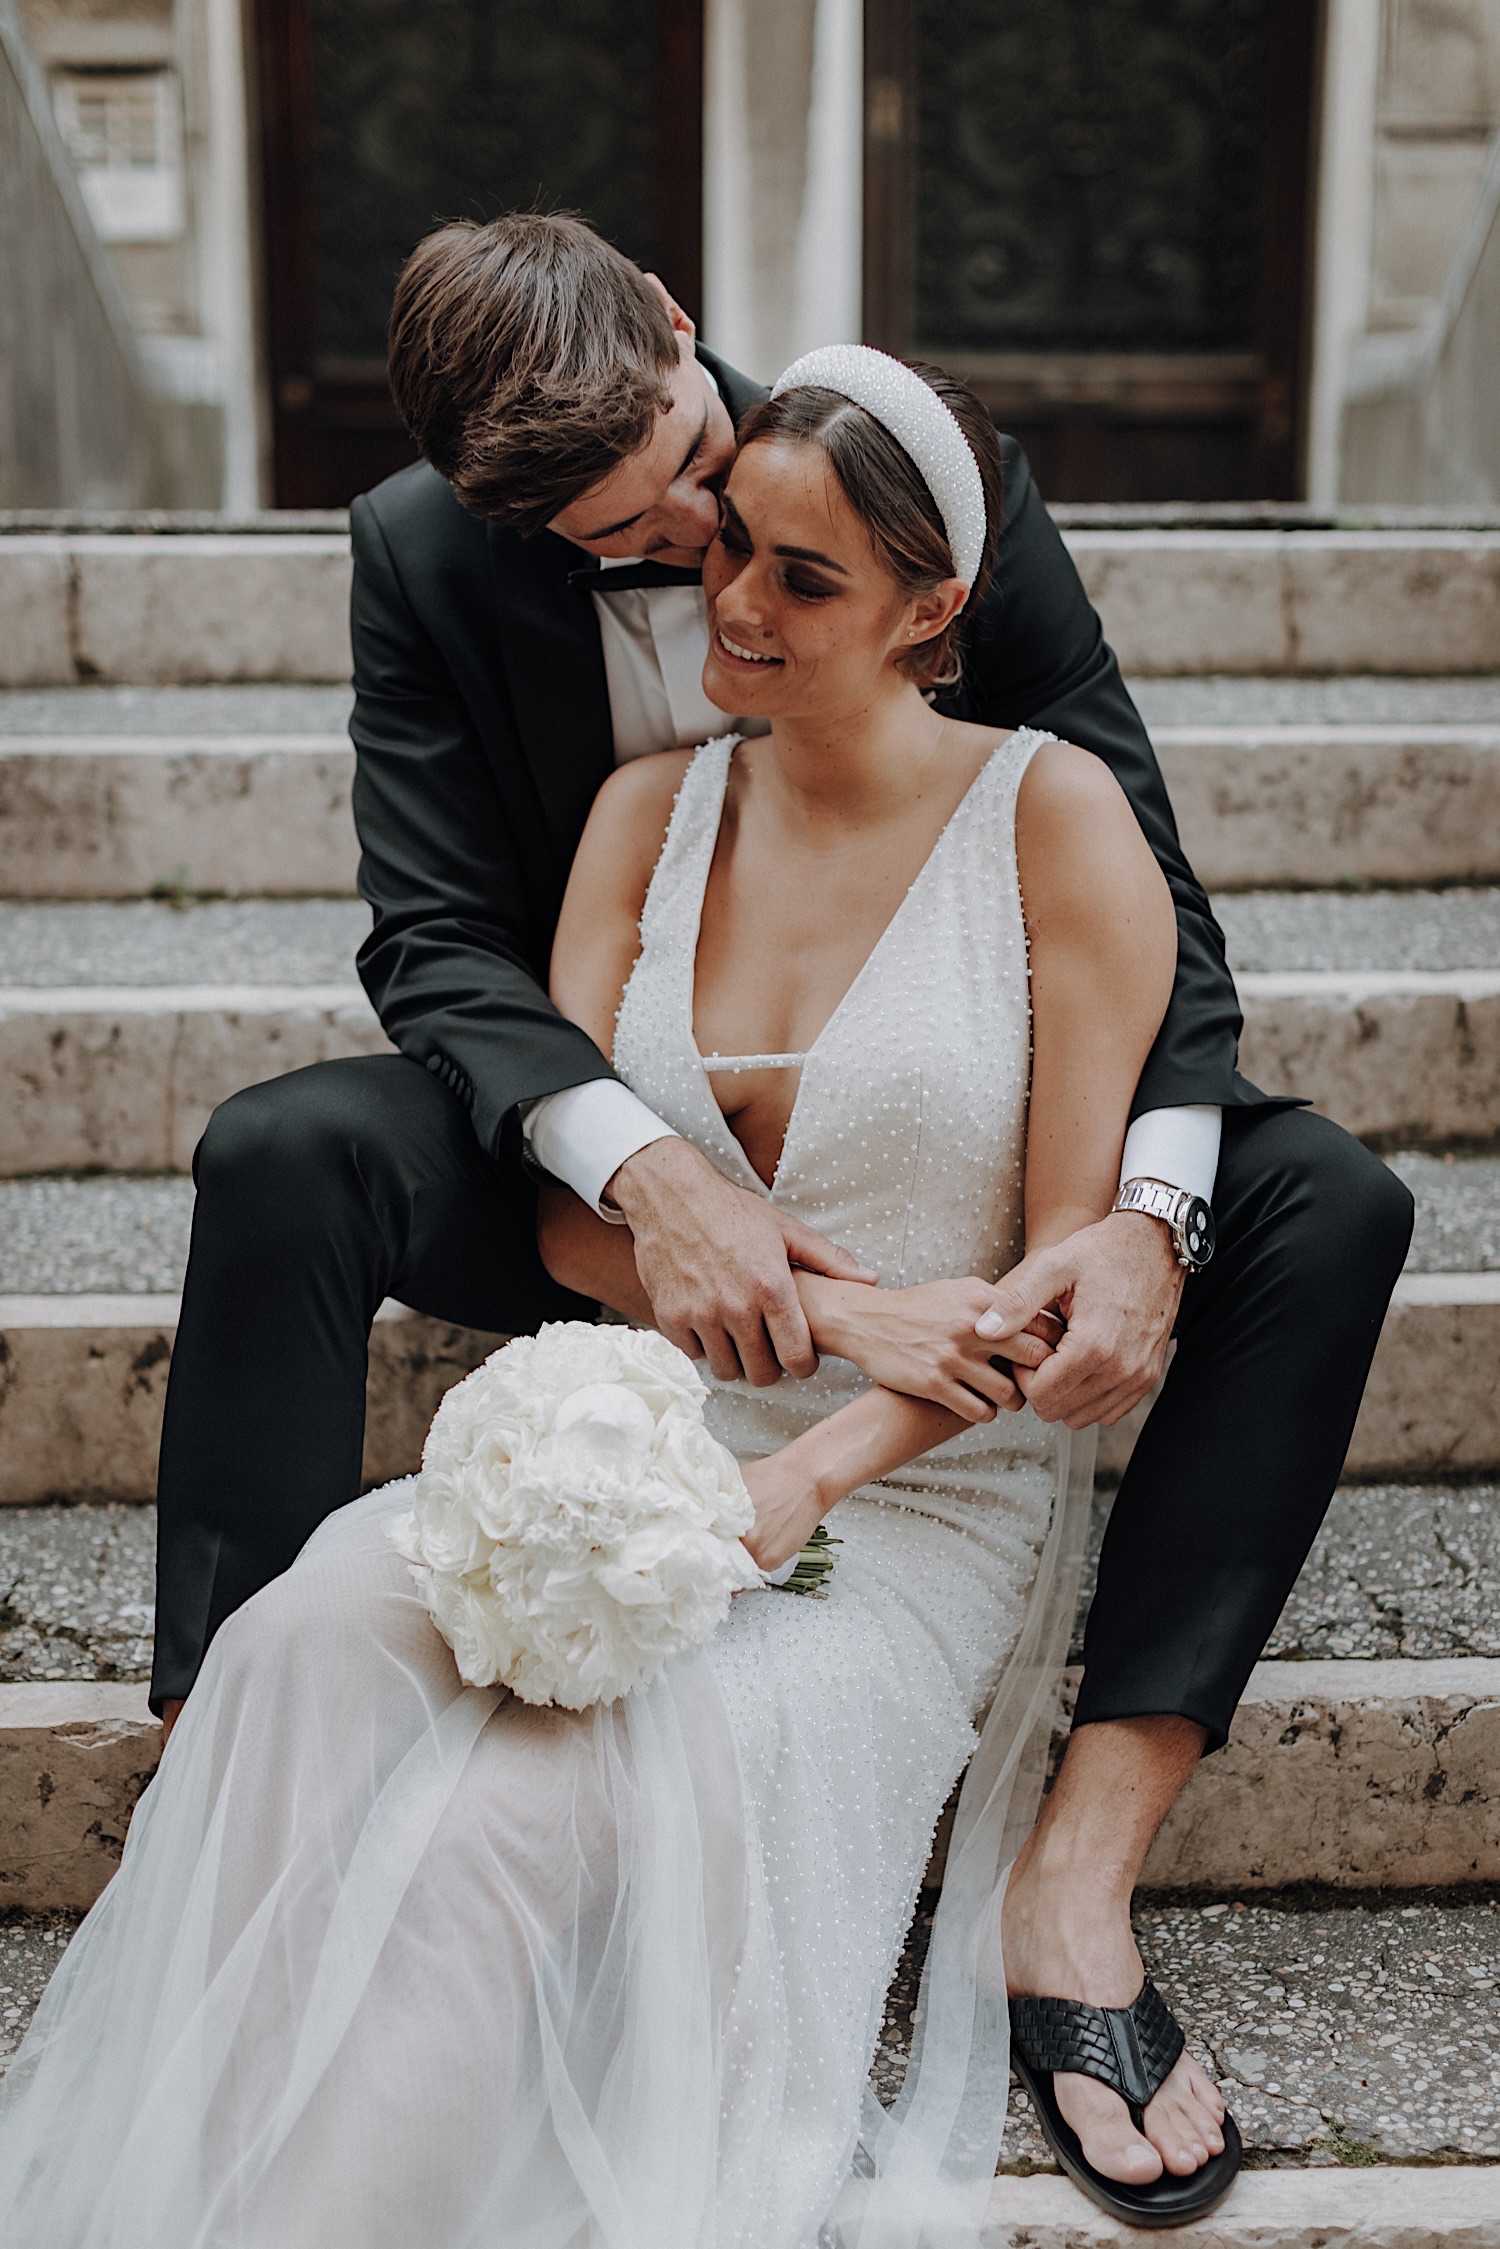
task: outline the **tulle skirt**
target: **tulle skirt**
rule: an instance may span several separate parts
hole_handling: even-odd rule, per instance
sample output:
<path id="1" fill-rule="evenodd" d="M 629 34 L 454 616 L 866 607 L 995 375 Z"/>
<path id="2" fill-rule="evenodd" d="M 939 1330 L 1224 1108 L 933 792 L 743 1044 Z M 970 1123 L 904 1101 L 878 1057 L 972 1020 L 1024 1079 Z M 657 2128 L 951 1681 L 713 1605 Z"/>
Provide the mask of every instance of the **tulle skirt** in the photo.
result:
<path id="1" fill-rule="evenodd" d="M 829 1600 L 747 1593 L 710 1646 L 619 1703 L 575 1715 L 464 1687 L 384 1530 L 410 1489 L 392 1485 L 331 1517 L 292 1568 L 224 1627 L 133 1825 L 121 1869 L 70 1947 L 0 2092 L 0 2204 L 8 2249 L 799 2249 L 816 2241 L 872 2120 L 860 2115 L 881 2012 L 943 1802 L 976 1747 L 976 1722 L 1021 1634 L 1028 1592 L 1058 1541 L 1050 1459 L 982 1505 L 845 1500 L 829 1522 L 843 1542 Z"/>

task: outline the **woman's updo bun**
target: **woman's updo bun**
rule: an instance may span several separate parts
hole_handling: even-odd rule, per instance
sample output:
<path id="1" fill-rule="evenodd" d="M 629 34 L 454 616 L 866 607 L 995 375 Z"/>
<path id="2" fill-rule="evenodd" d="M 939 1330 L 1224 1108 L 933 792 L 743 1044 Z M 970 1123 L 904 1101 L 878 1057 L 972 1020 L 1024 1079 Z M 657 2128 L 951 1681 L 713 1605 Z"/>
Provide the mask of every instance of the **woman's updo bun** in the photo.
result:
<path id="1" fill-rule="evenodd" d="M 800 386 L 758 406 L 740 428 L 740 445 L 777 437 L 815 444 L 824 452 L 846 497 L 866 528 L 879 558 L 904 591 L 916 595 L 955 575 L 952 553 L 935 500 L 910 456 L 874 416 L 834 390 Z M 953 684 L 961 674 L 960 639 L 962 623 L 986 590 L 993 567 L 1002 511 L 1002 466 L 998 435 L 989 414 L 972 391 L 935 366 L 911 361 L 912 368 L 954 414 L 976 460 L 984 489 L 987 521 L 982 560 L 965 609 L 942 633 L 896 659 L 902 674 L 923 690 Z"/>

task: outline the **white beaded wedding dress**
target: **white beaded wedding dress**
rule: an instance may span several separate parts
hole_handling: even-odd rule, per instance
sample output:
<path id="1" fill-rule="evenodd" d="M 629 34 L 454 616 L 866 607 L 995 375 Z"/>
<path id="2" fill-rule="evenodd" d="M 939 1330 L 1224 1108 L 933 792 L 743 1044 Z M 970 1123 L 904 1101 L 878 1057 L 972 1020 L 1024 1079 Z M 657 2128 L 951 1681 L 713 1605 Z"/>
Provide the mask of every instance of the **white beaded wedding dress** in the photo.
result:
<path id="1" fill-rule="evenodd" d="M 135 1819 L 121 1869 L 67 1953 L 3 2087 L 0 2202 L 8 2249 L 804 2249 L 821 2240 L 968 2238 L 998 2151 L 1008 2073 L 996 1883 L 1033 1811 L 1076 1583 L 1090 1448 L 1025 1414 L 971 1430 L 832 1511 L 838 1564 L 823 1602 L 762 1590 L 737 1596 L 717 1638 L 620 1703 L 575 1714 L 464 1686 L 385 1531 L 411 1486 L 373 1492 L 325 1522 L 291 1570 L 226 1623 Z M 1029 1044 L 1027 953 L 1013 848 L 1016 786 L 1039 736 L 1023 731 L 996 748 L 804 1065 L 772 1195 L 897 1285 L 970 1272 L 995 1277 L 1019 1255 Z M 698 922 L 734 744 L 707 745 L 688 768 L 642 918 L 642 950 L 620 1010 L 615 1063 L 629 1084 L 741 1185 L 765 1193 L 722 1118 L 692 1032 Z M 928 1967 L 917 2062 L 891 2115 L 866 2090 L 882 2009 L 945 1799 L 971 1761 Z M 862 1378 L 837 1360 L 806 1382 L 716 1388 L 710 1426 L 742 1458 L 776 1447 L 855 1392 Z"/>

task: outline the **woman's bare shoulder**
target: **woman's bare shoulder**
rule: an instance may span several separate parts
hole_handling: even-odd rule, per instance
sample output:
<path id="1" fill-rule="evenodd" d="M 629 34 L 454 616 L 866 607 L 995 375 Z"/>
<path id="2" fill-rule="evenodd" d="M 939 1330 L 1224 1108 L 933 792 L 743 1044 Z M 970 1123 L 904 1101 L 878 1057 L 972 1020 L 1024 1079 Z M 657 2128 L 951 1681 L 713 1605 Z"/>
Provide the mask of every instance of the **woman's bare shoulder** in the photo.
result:
<path id="1" fill-rule="evenodd" d="M 1028 918 L 1034 932 L 1044 924 L 1111 922 L 1131 903 L 1158 898 L 1170 910 L 1169 891 L 1128 799 L 1112 772 L 1099 757 L 1071 743 L 1051 741 L 1039 745 L 1030 760 L 1018 790 L 1016 812 L 1017 865 Z"/>
<path id="2" fill-rule="evenodd" d="M 582 864 L 585 878 L 593 888 L 603 881 L 627 891 L 643 885 L 659 857 L 677 794 L 694 753 L 690 750 L 672 750 L 631 759 L 611 773 L 596 795 L 574 865 Z"/>
<path id="3" fill-rule="evenodd" d="M 609 825 L 617 835 L 624 831 L 646 830 L 659 822 L 664 829 L 683 779 L 696 751 L 674 749 L 633 758 L 616 768 L 604 782 L 595 799 L 592 816 Z"/>
<path id="4" fill-rule="evenodd" d="M 1100 757 L 1070 742 L 1050 739 L 1039 744 L 1031 756 L 1018 791 L 1018 812 L 1045 820 L 1074 820 L 1082 816 L 1102 816 L 1113 821 L 1121 814 L 1134 823 L 1128 801 L 1113 773 Z"/>

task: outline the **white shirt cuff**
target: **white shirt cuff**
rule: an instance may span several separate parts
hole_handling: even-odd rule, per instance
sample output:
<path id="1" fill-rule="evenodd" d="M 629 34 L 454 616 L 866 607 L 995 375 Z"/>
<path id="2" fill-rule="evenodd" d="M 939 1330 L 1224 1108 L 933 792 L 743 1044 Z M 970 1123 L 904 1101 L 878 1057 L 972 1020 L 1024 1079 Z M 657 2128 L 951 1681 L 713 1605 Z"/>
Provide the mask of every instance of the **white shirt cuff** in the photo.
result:
<path id="1" fill-rule="evenodd" d="M 522 1131 L 531 1158 L 544 1170 L 561 1181 L 608 1222 L 624 1223 L 621 1212 L 602 1203 L 603 1191 L 619 1167 L 642 1148 L 664 1137 L 676 1137 L 675 1132 L 618 1080 L 599 1079 L 567 1088 L 522 1107 Z"/>
<path id="2" fill-rule="evenodd" d="M 1212 1202 L 1221 1141 L 1222 1109 L 1216 1105 L 1195 1105 L 1147 1111 L 1130 1124 L 1125 1138 L 1119 1184 L 1143 1176 L 1159 1180 Z"/>

